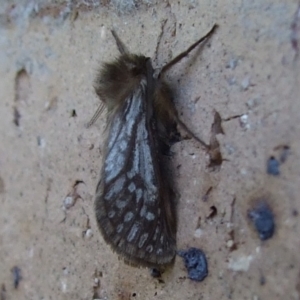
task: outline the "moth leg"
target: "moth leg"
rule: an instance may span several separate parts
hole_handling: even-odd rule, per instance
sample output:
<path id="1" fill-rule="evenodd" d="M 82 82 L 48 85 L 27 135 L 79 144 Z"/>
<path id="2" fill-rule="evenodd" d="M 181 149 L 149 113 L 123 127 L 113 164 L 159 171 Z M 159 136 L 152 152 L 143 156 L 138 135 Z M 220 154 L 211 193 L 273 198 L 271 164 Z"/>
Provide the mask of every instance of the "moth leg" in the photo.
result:
<path id="1" fill-rule="evenodd" d="M 201 139 L 196 136 L 195 135 L 185 124 L 186 123 L 182 122 L 177 116 L 177 120 L 178 124 L 182 127 L 182 129 L 186 132 L 193 138 L 198 142 L 207 150 L 211 149 L 210 148 L 210 146 L 208 145 Z"/>
<path id="2" fill-rule="evenodd" d="M 118 49 L 122 55 L 127 54 L 129 54 L 129 52 L 127 48 L 124 44 L 120 39 L 114 30 L 111 31 L 111 32 L 113 36 L 115 39 Z"/>
<path id="3" fill-rule="evenodd" d="M 88 128 L 94 124 L 99 117 L 103 111 L 105 107 L 104 104 L 105 103 L 101 103 L 98 107 L 92 118 L 90 120 L 86 125 L 86 128 Z"/>
<path id="4" fill-rule="evenodd" d="M 215 24 L 214 25 L 206 35 L 201 38 L 189 47 L 188 49 L 181 53 L 164 66 L 162 68 L 158 75 L 155 76 L 159 77 L 162 77 L 167 70 L 169 69 L 183 58 L 187 56 L 191 51 L 201 43 L 210 37 L 214 32 L 217 28 L 218 26 L 219 25 Z M 192 131 L 180 120 L 177 114 L 176 115 L 176 119 L 177 123 L 181 126 L 181 128 L 202 145 L 206 150 L 210 150 L 210 146 L 206 144 L 203 140 L 194 135 Z"/>
<path id="5" fill-rule="evenodd" d="M 163 66 L 161 70 L 160 75 L 162 75 L 169 69 L 183 58 L 189 54 L 192 50 L 205 40 L 209 38 L 214 32 L 218 26 L 219 25 L 215 24 L 214 25 L 208 33 L 193 44 L 186 50 L 185 51 L 181 53 L 164 66 Z"/>

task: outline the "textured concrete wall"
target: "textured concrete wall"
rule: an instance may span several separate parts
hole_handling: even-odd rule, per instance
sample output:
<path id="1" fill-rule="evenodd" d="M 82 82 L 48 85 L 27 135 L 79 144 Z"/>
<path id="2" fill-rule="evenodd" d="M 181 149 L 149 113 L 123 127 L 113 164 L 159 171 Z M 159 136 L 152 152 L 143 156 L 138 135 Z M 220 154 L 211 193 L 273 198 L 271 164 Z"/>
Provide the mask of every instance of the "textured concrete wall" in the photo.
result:
<path id="1" fill-rule="evenodd" d="M 16 299 L 241 299 L 300 299 L 300 224 L 299 220 L 300 202 L 300 66 L 298 53 L 300 45 L 300 5 L 298 1 L 262 0 L 248 1 L 244 0 L 144 1 L 51 1 L 1 1 L 0 16 L 0 204 L 0 274 L 1 300 Z M 178 210 L 179 223 L 177 239 L 179 249 L 198 247 L 205 251 L 209 265 L 209 275 L 201 284 L 189 280 L 181 258 L 177 257 L 174 266 L 159 280 L 151 278 L 147 269 L 138 269 L 125 265 L 104 242 L 97 228 L 93 208 L 93 198 L 100 171 L 105 120 L 103 116 L 88 130 L 84 126 L 90 119 L 99 103 L 92 86 L 96 71 L 101 62 L 114 58 L 118 53 L 109 29 L 114 28 L 132 51 L 153 57 L 162 28 L 161 23 L 167 19 L 159 49 L 158 60 L 160 64 L 174 56 L 208 31 L 215 22 L 221 26 L 208 43 L 185 59 L 169 72 L 168 80 L 174 87 L 177 107 L 182 120 L 197 134 L 208 142 L 215 132 L 213 124 L 215 111 L 221 115 L 224 134 L 216 134 L 223 160 L 218 167 L 208 167 L 209 158 L 194 140 L 186 140 L 173 146 L 174 156 L 170 158 L 177 190 L 180 195 Z M 264 199 L 274 213 L 276 225 L 275 236 L 264 242 L 260 241 L 247 215 L 260 199 Z M 267 174 L 267 163 L 270 157 L 279 162 L 280 175 Z M 18 280 L 16 266 L 21 270 L 19 286 L 14 287 Z"/>

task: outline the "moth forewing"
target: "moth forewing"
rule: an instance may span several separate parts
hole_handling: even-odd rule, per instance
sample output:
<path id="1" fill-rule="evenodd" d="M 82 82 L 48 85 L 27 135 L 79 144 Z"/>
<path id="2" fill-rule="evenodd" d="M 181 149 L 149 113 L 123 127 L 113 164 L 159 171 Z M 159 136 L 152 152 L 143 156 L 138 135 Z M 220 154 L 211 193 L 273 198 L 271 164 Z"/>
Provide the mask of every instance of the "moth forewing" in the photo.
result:
<path id="1" fill-rule="evenodd" d="M 148 118 L 149 112 L 147 108 L 147 94 L 147 82 L 142 80 L 140 86 L 135 89 L 130 97 L 126 98 L 120 107 L 111 117 L 108 138 L 105 148 L 101 183 L 97 188 L 95 205 L 97 221 L 105 239 L 112 246 L 115 251 L 124 256 L 126 261 L 133 264 L 155 266 L 168 263 L 173 259 L 176 249 L 176 243 L 175 231 L 170 230 L 171 223 L 164 214 L 164 201 L 169 201 L 165 197 L 167 185 L 161 186 L 163 182 L 162 168 L 158 163 L 161 159 L 158 151 L 155 129 L 155 124 L 152 117 Z"/>
<path id="2" fill-rule="evenodd" d="M 170 182 L 166 179 L 168 175 L 164 163 L 164 155 L 170 147 L 178 134 L 176 127 L 179 121 L 172 99 L 170 89 L 163 79 L 163 73 L 186 55 L 213 32 L 215 25 L 208 35 L 194 44 L 186 51 L 175 58 L 163 68 L 159 75 L 155 77 L 150 58 L 140 55 L 130 54 L 115 32 L 112 32 L 121 55 L 113 62 L 105 64 L 100 70 L 95 82 L 95 91 L 108 109 L 107 124 L 107 140 L 104 148 L 101 178 L 96 189 L 95 208 L 97 222 L 105 240 L 127 263 L 141 266 L 160 267 L 171 263 L 174 259 L 176 251 L 176 213 L 174 195 Z"/>

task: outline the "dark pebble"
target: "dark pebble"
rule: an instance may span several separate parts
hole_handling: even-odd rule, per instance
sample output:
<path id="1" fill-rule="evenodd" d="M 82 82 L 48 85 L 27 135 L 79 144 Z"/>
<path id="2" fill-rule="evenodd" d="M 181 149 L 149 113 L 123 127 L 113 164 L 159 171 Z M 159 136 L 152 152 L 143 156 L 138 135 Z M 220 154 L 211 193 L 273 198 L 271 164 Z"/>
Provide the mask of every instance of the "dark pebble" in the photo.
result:
<path id="1" fill-rule="evenodd" d="M 248 213 L 249 218 L 252 220 L 258 233 L 261 240 L 266 240 L 272 237 L 274 233 L 275 229 L 275 224 L 274 217 L 273 213 L 267 204 L 266 204 L 260 203 L 262 204 L 257 205 L 257 207 L 250 211 Z"/>
<path id="2" fill-rule="evenodd" d="M 279 171 L 280 164 L 278 160 L 274 157 L 270 157 L 267 162 L 267 173 L 271 175 L 276 176 L 280 175 L 280 169 Z"/>
<path id="3" fill-rule="evenodd" d="M 154 278 L 160 278 L 161 276 L 161 271 L 159 269 L 155 268 L 151 268 L 150 271 L 150 275 Z"/>
<path id="4" fill-rule="evenodd" d="M 182 257 L 183 259 L 188 272 L 189 277 L 191 280 L 200 281 L 204 280 L 205 278 L 208 274 L 208 266 L 205 254 L 202 250 L 195 248 L 191 248 L 187 250 L 178 251 L 178 255 Z"/>
<path id="5" fill-rule="evenodd" d="M 15 289 L 17 289 L 21 280 L 22 280 L 21 271 L 21 270 L 18 266 L 14 266 L 11 271 L 12 271 L 14 285 Z"/>

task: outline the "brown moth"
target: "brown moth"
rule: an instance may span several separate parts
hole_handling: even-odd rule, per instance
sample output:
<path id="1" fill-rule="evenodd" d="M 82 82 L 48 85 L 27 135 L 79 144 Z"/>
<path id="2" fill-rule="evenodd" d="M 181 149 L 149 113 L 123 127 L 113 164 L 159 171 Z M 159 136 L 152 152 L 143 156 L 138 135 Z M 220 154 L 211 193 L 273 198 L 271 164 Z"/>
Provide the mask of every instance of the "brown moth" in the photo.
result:
<path id="1" fill-rule="evenodd" d="M 101 178 L 96 188 L 95 207 L 96 218 L 100 230 L 105 240 L 127 263 L 138 266 L 163 267 L 173 262 L 176 252 L 176 209 L 174 201 L 174 195 L 164 167 L 164 156 L 174 142 L 178 141 L 177 125 L 183 127 L 187 132 L 191 133 L 179 119 L 178 114 L 174 105 L 170 89 L 163 79 L 165 72 L 184 57 L 198 45 L 211 36 L 217 27 L 215 24 L 209 32 L 186 50 L 161 68 L 159 73 L 154 71 L 150 58 L 140 55 L 131 54 L 113 30 L 112 32 L 121 55 L 114 61 L 103 65 L 99 72 L 94 85 L 97 94 L 107 109 L 107 138 L 103 153 L 103 164 L 101 172 Z M 105 107 L 100 105 L 90 123 L 94 122 Z M 207 145 L 199 139 L 195 138 L 207 149 Z"/>

